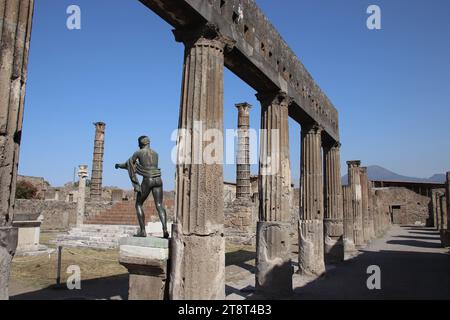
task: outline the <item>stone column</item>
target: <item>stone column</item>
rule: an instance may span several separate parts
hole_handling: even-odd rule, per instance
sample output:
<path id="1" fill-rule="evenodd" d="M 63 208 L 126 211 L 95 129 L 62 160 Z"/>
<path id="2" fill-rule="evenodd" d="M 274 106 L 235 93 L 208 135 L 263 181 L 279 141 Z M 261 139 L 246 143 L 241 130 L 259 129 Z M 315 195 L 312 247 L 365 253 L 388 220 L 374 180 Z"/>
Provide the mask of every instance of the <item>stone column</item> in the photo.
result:
<path id="1" fill-rule="evenodd" d="M 198 29 L 176 30 L 174 32 L 177 41 L 183 42 L 185 46 L 184 65 L 177 146 L 176 185 L 176 209 L 175 222 L 172 227 L 170 296 L 174 300 L 184 299 L 188 300 L 197 299 L 225 299 L 225 251 L 223 197 L 223 88 L 224 53 L 227 45 L 233 45 L 219 34 L 215 26 L 207 25 Z"/>
<path id="2" fill-rule="evenodd" d="M 314 275 L 318 276 L 325 273 L 324 252 L 324 243 L 323 222 L 324 216 L 323 187 L 323 174 L 321 150 L 321 137 L 322 129 L 315 124 L 302 126 L 301 139 L 302 143 L 301 148 L 301 196 L 299 226 L 299 273 L 306 275 Z"/>
<path id="3" fill-rule="evenodd" d="M 259 93 L 257 96 L 262 105 L 261 120 L 261 139 L 259 173 L 259 221 L 257 225 L 256 290 L 260 294 L 271 297 L 285 296 L 292 293 L 292 279 L 293 269 L 290 256 L 290 237 L 291 223 L 289 202 L 291 186 L 289 150 L 288 99 L 285 93 L 278 92 L 274 93 Z"/>
<path id="4" fill-rule="evenodd" d="M 249 138 L 249 112 L 251 108 L 251 105 L 247 103 L 235 104 L 238 111 L 238 145 L 237 152 L 236 175 L 236 199 L 246 201 L 250 200 L 251 194 L 250 169 Z"/>
<path id="5" fill-rule="evenodd" d="M 440 191 L 437 191 L 435 195 L 436 209 L 436 214 L 437 220 L 436 227 L 438 231 L 440 231 L 442 227 L 442 218 L 441 220 L 442 215 L 442 211 L 440 198 L 442 194 Z"/>
<path id="6" fill-rule="evenodd" d="M 431 196 L 432 204 L 432 208 L 433 226 L 434 228 L 439 229 L 438 222 L 438 217 L 437 213 L 438 209 L 437 210 L 438 205 L 437 200 L 437 192 L 439 192 L 435 189 L 433 189 L 432 192 Z"/>
<path id="7" fill-rule="evenodd" d="M 379 219 L 379 215 L 378 202 L 377 200 L 378 198 L 376 194 L 376 191 L 372 189 L 371 191 L 372 207 L 372 211 L 373 224 L 374 238 L 375 238 L 379 237 L 379 233 L 380 233 L 379 229 L 380 229 Z"/>
<path id="8" fill-rule="evenodd" d="M 375 237 L 374 215 L 373 196 L 372 182 L 368 178 L 367 180 L 368 200 L 368 206 L 369 226 L 369 236 L 370 240 L 374 239 Z"/>
<path id="9" fill-rule="evenodd" d="M 17 229 L 12 227 L 17 174 L 19 158 L 19 152 L 21 137 L 27 75 L 28 56 L 30 41 L 34 0 L 0 0 L 0 7 L 0 300 L 8 299 L 8 287 L 10 266 L 17 244 Z"/>
<path id="10" fill-rule="evenodd" d="M 346 260 L 351 257 L 356 250 L 353 238 L 353 231 L 354 227 L 353 218 L 352 191 L 350 186 L 342 186 L 343 202 L 343 233 L 344 255 L 344 259 Z"/>
<path id="11" fill-rule="evenodd" d="M 365 167 L 360 167 L 360 179 L 362 195 L 362 207 L 363 229 L 363 233 L 364 243 L 366 243 L 370 242 L 370 221 L 369 210 L 368 187 L 368 183 L 367 168 Z"/>
<path id="12" fill-rule="evenodd" d="M 447 202 L 446 198 L 445 193 L 442 193 L 439 199 L 440 201 L 440 209 L 441 217 L 440 221 L 441 221 L 440 227 L 441 233 L 448 229 L 448 225 L 447 208 Z"/>
<path id="13" fill-rule="evenodd" d="M 342 192 L 340 162 L 340 146 L 338 142 L 331 145 L 324 146 L 324 173 L 325 179 L 324 183 L 325 191 L 325 203 L 324 232 L 325 238 L 324 242 L 325 258 L 326 262 L 336 262 L 344 260 L 343 235 L 343 215 Z"/>
<path id="14" fill-rule="evenodd" d="M 362 202 L 362 191 L 360 177 L 360 161 L 354 160 L 356 161 L 348 161 L 348 182 L 351 189 L 352 195 L 353 216 L 354 228 L 354 242 L 356 247 L 360 247 L 364 245 L 363 229 Z"/>
<path id="15" fill-rule="evenodd" d="M 79 226 L 83 225 L 85 212 L 85 201 L 86 195 L 85 197 L 86 191 L 86 179 L 88 176 L 87 170 L 88 166 L 86 165 L 80 165 L 79 168 L 78 172 L 79 180 L 78 192 L 77 207 L 77 220 L 76 225 Z"/>
<path id="16" fill-rule="evenodd" d="M 446 184 L 445 191 L 446 197 L 447 203 L 446 201 L 447 217 L 447 226 L 450 226 L 450 188 L 450 172 L 447 172 L 446 175 Z"/>
<path id="17" fill-rule="evenodd" d="M 91 179 L 90 191 L 90 195 L 91 201 L 95 201 L 97 202 L 101 201 L 102 195 L 102 183 L 103 163 L 104 149 L 105 129 L 106 125 L 102 122 L 93 123 L 96 126 L 94 145 L 93 161 Z"/>

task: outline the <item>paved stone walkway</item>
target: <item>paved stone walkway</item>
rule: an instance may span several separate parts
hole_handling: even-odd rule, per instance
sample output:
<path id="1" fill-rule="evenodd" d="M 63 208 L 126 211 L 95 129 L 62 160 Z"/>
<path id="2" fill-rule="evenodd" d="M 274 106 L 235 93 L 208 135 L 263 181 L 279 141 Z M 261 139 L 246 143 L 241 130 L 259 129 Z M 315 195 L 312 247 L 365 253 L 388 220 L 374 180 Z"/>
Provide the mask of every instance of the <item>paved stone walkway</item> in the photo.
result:
<path id="1" fill-rule="evenodd" d="M 360 251 L 360 254 L 351 260 L 332 266 L 327 266 L 327 274 L 319 279 L 306 279 L 294 274 L 294 299 L 446 299 L 450 299 L 450 251 L 441 247 L 438 232 L 431 228 L 412 226 L 393 226 L 383 238 L 373 240 L 368 247 Z M 227 287 L 228 299 L 242 299 L 246 297 L 251 297 L 254 281 L 250 276 L 239 281 L 229 282 Z M 369 290 L 366 283 L 369 276 L 366 269 L 372 265 L 378 265 L 381 270 L 381 290 Z"/>
<path id="2" fill-rule="evenodd" d="M 450 251 L 441 247 L 438 232 L 430 228 L 411 226 L 393 226 L 384 237 L 375 240 L 357 256 L 351 260 L 327 267 L 327 274 L 319 279 L 306 279 L 294 274 L 294 296 L 289 299 L 450 299 Z M 127 275 L 112 277 L 81 282 L 83 290 L 79 291 L 59 290 L 49 288 L 34 291 L 29 288 L 20 288 L 13 284 L 11 288 L 12 299 L 127 299 Z M 255 253 L 247 250 L 243 250 L 236 252 L 228 253 L 226 261 L 235 261 L 226 267 L 227 275 L 227 299 L 236 300 L 260 298 L 253 295 L 254 291 L 254 263 Z M 368 278 L 367 267 L 375 264 L 381 268 L 381 290 L 368 290 L 366 284 Z"/>

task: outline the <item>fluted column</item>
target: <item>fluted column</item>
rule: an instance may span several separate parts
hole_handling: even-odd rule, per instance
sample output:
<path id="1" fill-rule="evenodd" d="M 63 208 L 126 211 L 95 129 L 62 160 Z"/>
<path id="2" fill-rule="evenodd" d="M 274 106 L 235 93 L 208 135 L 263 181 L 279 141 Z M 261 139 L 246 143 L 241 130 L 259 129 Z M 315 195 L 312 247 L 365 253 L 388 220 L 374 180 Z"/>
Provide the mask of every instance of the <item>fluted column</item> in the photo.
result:
<path id="1" fill-rule="evenodd" d="M 433 226 L 435 229 L 439 229 L 438 220 L 438 207 L 437 196 L 438 190 L 434 189 L 433 188 L 431 197 L 433 221 Z"/>
<path id="2" fill-rule="evenodd" d="M 354 243 L 356 247 L 360 247 L 364 245 L 363 229 L 362 202 L 362 192 L 360 176 L 360 161 L 348 161 L 348 183 L 351 188 L 352 196 L 353 215 L 354 231 Z"/>
<path id="3" fill-rule="evenodd" d="M 448 172 L 446 173 L 445 186 L 445 196 L 447 200 L 446 206 L 447 210 L 447 230 L 450 225 L 450 172 Z"/>
<path id="4" fill-rule="evenodd" d="M 261 135 L 259 177 L 259 220 L 257 229 L 256 285 L 257 292 L 272 297 L 287 295 L 292 293 L 292 279 L 293 269 L 290 256 L 290 197 L 291 183 L 289 149 L 289 135 L 288 112 L 289 99 L 284 92 L 275 92 L 273 93 L 259 93 L 257 97 L 261 103 L 262 108 L 261 115 Z"/>
<path id="5" fill-rule="evenodd" d="M 375 238 L 379 237 L 380 233 L 379 211 L 378 204 L 378 197 L 375 190 L 372 189 L 371 193 L 372 203 L 372 208 L 373 224 L 374 238 Z"/>
<path id="6" fill-rule="evenodd" d="M 335 143 L 324 147 L 324 175 L 325 179 L 324 183 L 325 189 L 325 206 L 324 227 L 325 241 L 324 239 L 325 260 L 328 262 L 333 262 L 342 261 L 344 258 L 343 235 L 343 216 L 342 193 L 340 159 L 340 143 Z"/>
<path id="7" fill-rule="evenodd" d="M 368 200 L 368 206 L 369 226 L 369 236 L 370 240 L 374 239 L 375 237 L 374 215 L 373 198 L 373 192 L 372 183 L 367 176 L 367 180 Z"/>
<path id="8" fill-rule="evenodd" d="M 171 244 L 171 264 L 170 293 L 171 299 L 223 299 L 225 295 L 225 243 L 223 225 L 224 221 L 223 204 L 223 87 L 224 49 L 231 43 L 221 36 L 214 26 L 207 25 L 196 29 L 178 30 L 174 31 L 176 40 L 184 43 L 185 49 L 178 136 L 177 145 L 176 188 L 176 212 Z"/>
<path id="9" fill-rule="evenodd" d="M 103 166 L 104 148 L 105 132 L 106 124 L 102 122 L 94 123 L 96 129 L 95 131 L 94 146 L 93 159 L 91 179 L 90 191 L 90 195 L 91 201 L 95 201 L 97 202 L 101 201 L 102 195 L 102 182 Z"/>
<path id="10" fill-rule="evenodd" d="M 323 174 L 321 150 L 321 137 L 322 129 L 315 124 L 302 126 L 301 139 L 301 198 L 299 224 L 299 274 L 320 275 L 325 272 L 324 253 L 324 244 L 323 221 L 324 217 Z"/>
<path id="11" fill-rule="evenodd" d="M 13 218 L 17 175 L 21 137 L 27 75 L 28 56 L 30 41 L 34 0 L 0 0 L 0 300 L 8 299 L 8 285 L 10 264 L 17 245 L 17 229 L 11 227 Z"/>
<path id="12" fill-rule="evenodd" d="M 249 137 L 249 114 L 251 107 L 251 105 L 247 103 L 235 104 L 238 111 L 238 145 L 237 152 L 236 175 L 236 199 L 246 201 L 250 200 L 251 194 L 250 170 Z"/>
<path id="13" fill-rule="evenodd" d="M 86 188 L 86 179 L 88 176 L 87 167 L 88 169 L 87 165 L 80 165 L 79 168 L 78 172 L 79 180 L 78 192 L 77 207 L 77 226 L 79 226 L 83 225 L 85 212 L 85 208 Z"/>
<path id="14" fill-rule="evenodd" d="M 360 167 L 360 178 L 362 197 L 362 207 L 363 229 L 363 235 L 364 241 L 366 244 L 371 241 L 370 234 L 370 219 L 369 210 L 368 187 L 368 183 L 367 168 L 365 167 Z"/>
<path id="15" fill-rule="evenodd" d="M 447 208 L 447 202 L 445 194 L 446 193 L 442 193 L 439 198 L 440 202 L 440 206 L 441 220 L 440 228 L 441 232 L 442 232 L 448 229 L 448 225 Z"/>
<path id="16" fill-rule="evenodd" d="M 353 219 L 352 190 L 350 186 L 342 186 L 343 202 L 343 236 L 344 254 L 344 258 L 347 259 L 353 255 L 356 250 L 353 238 L 353 232 L 354 226 Z"/>

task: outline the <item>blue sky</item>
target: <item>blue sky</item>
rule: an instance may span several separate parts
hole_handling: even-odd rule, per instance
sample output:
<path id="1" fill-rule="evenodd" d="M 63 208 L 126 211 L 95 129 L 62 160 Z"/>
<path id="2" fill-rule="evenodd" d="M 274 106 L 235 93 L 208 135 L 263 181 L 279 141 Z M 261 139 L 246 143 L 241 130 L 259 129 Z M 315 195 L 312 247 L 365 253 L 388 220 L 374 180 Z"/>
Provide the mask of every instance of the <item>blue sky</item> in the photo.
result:
<path id="1" fill-rule="evenodd" d="M 19 171 L 21 175 L 44 176 L 52 185 L 60 185 L 72 180 L 74 166 L 87 163 L 91 169 L 94 130 L 93 121 L 107 122 L 104 167 L 104 185 L 131 188 L 126 172 L 113 170 L 114 163 L 126 160 L 137 147 L 137 137 L 145 133 L 152 137 L 152 146 L 159 154 L 166 189 L 172 189 L 174 184 L 174 168 L 170 155 L 175 142 L 171 141 L 172 131 L 177 128 L 183 54 L 183 45 L 175 42 L 169 25 L 136 0 L 36 0 Z M 365 165 L 380 165 L 402 175 L 425 177 L 450 170 L 450 37 L 450 2 L 446 0 L 370 0 L 331 1 L 327 0 L 257 0 L 257 2 L 339 111 L 342 148 L 342 174 L 346 173 L 346 159 L 361 159 Z M 251 127 L 259 129 L 260 110 L 254 90 L 227 70 L 225 74 L 224 127 L 236 128 L 237 112 L 233 104 L 246 101 L 254 106 L 251 113 Z M 300 125 L 290 120 L 291 167 L 294 183 L 299 180 Z M 66 27 L 66 9 L 71 3 L 81 7 L 82 29 L 69 31 Z M 382 30 L 367 30 L 367 7 L 372 4 L 380 5 L 382 16 Z M 235 181 L 235 169 L 233 165 L 225 165 L 225 180 Z"/>

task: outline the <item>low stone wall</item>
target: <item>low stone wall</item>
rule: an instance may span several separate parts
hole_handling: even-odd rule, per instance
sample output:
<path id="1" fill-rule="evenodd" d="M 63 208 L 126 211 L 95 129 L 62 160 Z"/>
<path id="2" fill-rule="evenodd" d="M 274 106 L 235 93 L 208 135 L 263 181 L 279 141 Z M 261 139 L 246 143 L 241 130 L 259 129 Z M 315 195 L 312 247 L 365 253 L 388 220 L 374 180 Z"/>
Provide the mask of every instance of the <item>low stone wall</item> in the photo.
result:
<path id="1" fill-rule="evenodd" d="M 38 213 L 42 214 L 44 218 L 41 227 L 42 230 L 67 230 L 71 225 L 76 223 L 76 204 L 72 203 L 67 203 L 63 201 L 28 200 L 16 200 L 15 207 L 15 212 L 20 213 Z"/>
<path id="2" fill-rule="evenodd" d="M 15 212 L 20 213 L 39 213 L 43 215 L 43 221 L 41 227 L 42 231 L 61 230 L 67 230 L 76 225 L 76 216 L 77 204 L 63 201 L 45 200 L 21 200 L 17 199 L 15 205 Z M 86 203 L 86 216 L 94 215 L 101 211 L 111 207 L 111 204 L 101 203 Z"/>

